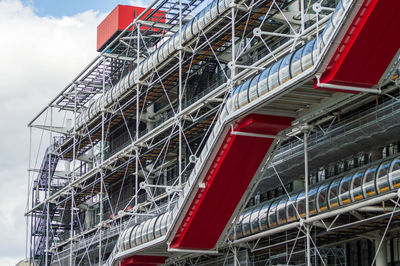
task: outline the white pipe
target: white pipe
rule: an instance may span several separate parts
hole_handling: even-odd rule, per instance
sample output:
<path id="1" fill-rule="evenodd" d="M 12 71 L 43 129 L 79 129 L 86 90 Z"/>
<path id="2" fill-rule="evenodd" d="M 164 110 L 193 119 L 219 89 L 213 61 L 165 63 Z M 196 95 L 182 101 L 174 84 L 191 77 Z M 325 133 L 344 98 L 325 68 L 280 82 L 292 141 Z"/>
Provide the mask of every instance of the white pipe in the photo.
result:
<path id="1" fill-rule="evenodd" d="M 233 244 L 237 244 L 254 240 L 275 234 L 280 232 L 285 231 L 296 228 L 297 226 L 309 223 L 311 223 L 328 218 L 354 210 L 370 205 L 376 204 L 380 202 L 388 200 L 399 196 L 397 192 L 393 192 L 391 193 L 357 203 L 341 208 L 324 213 L 314 216 L 300 222 L 295 222 L 275 228 L 253 235 L 233 241 Z"/>

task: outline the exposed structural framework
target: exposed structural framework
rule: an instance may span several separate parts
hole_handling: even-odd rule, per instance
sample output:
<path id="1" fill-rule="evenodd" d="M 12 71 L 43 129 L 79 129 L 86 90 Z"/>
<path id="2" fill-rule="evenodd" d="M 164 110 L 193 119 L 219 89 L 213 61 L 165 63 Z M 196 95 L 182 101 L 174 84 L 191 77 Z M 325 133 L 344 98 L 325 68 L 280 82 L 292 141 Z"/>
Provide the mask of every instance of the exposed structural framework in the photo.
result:
<path id="1" fill-rule="evenodd" d="M 384 265 L 400 263 L 400 138 L 399 48 L 400 4 L 399 0 L 227 0 L 209 1 L 187 0 L 155 0 L 148 8 L 117 6 L 98 27 L 98 56 L 29 123 L 30 133 L 28 198 L 26 214 L 27 224 L 27 257 L 33 265 L 157 265 L 161 264 L 238 265 L 294 264 L 317 265 Z"/>

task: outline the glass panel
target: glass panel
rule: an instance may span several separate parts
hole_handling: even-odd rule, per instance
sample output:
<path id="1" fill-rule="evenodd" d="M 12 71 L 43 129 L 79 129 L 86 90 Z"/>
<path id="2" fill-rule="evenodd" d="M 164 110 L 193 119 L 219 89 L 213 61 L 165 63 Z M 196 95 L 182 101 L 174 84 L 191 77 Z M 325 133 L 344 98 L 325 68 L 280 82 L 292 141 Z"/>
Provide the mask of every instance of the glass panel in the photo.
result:
<path id="1" fill-rule="evenodd" d="M 318 187 L 315 187 L 310 190 L 309 191 L 309 214 L 312 215 L 313 215 L 317 213 L 316 202 L 317 190 L 318 192 Z"/>
<path id="2" fill-rule="evenodd" d="M 134 229 L 133 229 L 131 234 L 130 237 L 130 245 L 131 247 L 135 247 L 137 245 L 136 242 L 136 233 L 139 226 L 137 225 L 135 225 Z"/>
<path id="3" fill-rule="evenodd" d="M 298 196 L 298 194 L 294 194 L 296 195 L 291 196 L 289 201 L 287 203 L 287 212 L 288 222 L 290 222 L 298 219 L 297 213 L 296 210 L 296 200 Z"/>
<path id="4" fill-rule="evenodd" d="M 203 28 L 205 24 L 204 18 L 205 16 L 205 10 L 203 9 L 197 17 L 198 17 L 198 23 L 200 33 Z"/>
<path id="5" fill-rule="evenodd" d="M 287 198 L 283 198 L 279 203 L 277 207 L 277 220 L 279 225 L 281 225 L 287 223 L 286 210 L 286 204 L 288 199 Z"/>
<path id="6" fill-rule="evenodd" d="M 268 212 L 268 223 L 270 228 L 277 226 L 277 222 L 276 209 L 279 202 L 280 201 L 274 201 L 271 206 Z"/>
<path id="7" fill-rule="evenodd" d="M 238 106 L 239 108 L 245 105 L 249 102 L 248 97 L 248 90 L 250 83 L 251 79 L 248 79 L 246 82 L 245 81 L 241 87 L 238 97 Z"/>
<path id="8" fill-rule="evenodd" d="M 292 53 L 288 55 L 282 60 L 282 61 L 280 65 L 279 74 L 280 85 L 281 84 L 282 84 L 289 80 L 291 78 L 290 71 L 290 64 L 293 53 Z"/>
<path id="9" fill-rule="evenodd" d="M 298 212 L 300 216 L 300 217 L 304 218 L 306 213 L 305 200 L 305 193 L 303 192 L 301 192 L 297 198 L 296 200 L 296 204 Z"/>
<path id="10" fill-rule="evenodd" d="M 253 211 L 250 218 L 251 231 L 253 234 L 259 232 L 260 230 L 259 220 L 259 216 L 260 210 L 263 206 L 262 204 L 259 204 Z"/>
<path id="11" fill-rule="evenodd" d="M 206 24 L 210 23 L 211 19 L 211 15 L 210 11 L 211 9 L 212 3 L 208 5 L 205 9 L 205 13 L 204 20 L 205 24 Z"/>
<path id="12" fill-rule="evenodd" d="M 150 241 L 154 239 L 155 238 L 154 235 L 154 229 L 155 223 L 157 219 L 157 217 L 155 217 L 151 219 L 148 229 L 147 234 L 148 241 Z"/>
<path id="13" fill-rule="evenodd" d="M 393 188 L 399 188 L 400 186 L 400 158 L 397 158 L 393 160 L 390 175 L 391 185 L 392 183 Z"/>
<path id="14" fill-rule="evenodd" d="M 250 223 L 250 216 L 253 210 L 253 208 L 251 208 L 246 210 L 241 224 L 242 224 L 242 228 L 243 236 L 247 236 L 251 234 Z"/>
<path id="15" fill-rule="evenodd" d="M 359 200 L 364 198 L 362 187 L 363 175 L 364 177 L 365 172 L 366 171 L 362 170 L 353 175 L 352 180 L 351 192 L 352 200 L 355 201 Z"/>
<path id="16" fill-rule="evenodd" d="M 278 87 L 280 83 L 279 82 L 278 75 L 279 77 L 278 73 L 281 61 L 277 61 L 271 68 L 271 70 L 269 74 L 268 83 L 269 90 L 273 90 L 274 88 Z"/>
<path id="17" fill-rule="evenodd" d="M 352 177 L 352 175 L 349 175 L 342 178 L 340 186 L 340 200 L 342 204 L 348 204 L 351 202 L 350 193 L 350 188 Z"/>
<path id="18" fill-rule="evenodd" d="M 212 4 L 210 12 L 211 16 L 212 21 L 213 20 L 217 17 L 218 13 L 218 7 L 219 1 L 213 1 Z"/>
<path id="19" fill-rule="evenodd" d="M 135 236 L 136 245 L 139 245 L 143 243 L 142 241 L 142 237 L 141 237 L 144 224 L 143 223 L 139 225 L 137 230 Z"/>
<path id="20" fill-rule="evenodd" d="M 243 218 L 245 217 L 245 213 L 242 213 L 239 218 L 239 222 L 238 223 L 235 227 L 236 235 L 237 238 L 239 238 L 243 237 L 243 233 L 242 226 Z"/>
<path id="21" fill-rule="evenodd" d="M 382 193 L 390 190 L 388 178 L 389 169 L 390 167 L 391 161 L 385 161 L 380 165 L 377 176 L 376 183 L 378 190 L 379 193 Z"/>
<path id="22" fill-rule="evenodd" d="M 127 235 L 129 236 L 129 232 L 133 229 L 131 228 L 129 229 L 124 231 L 120 239 L 121 239 L 120 244 L 121 249 L 124 250 L 128 249 L 127 247 L 129 244 L 129 238 L 128 239 Z"/>
<path id="23" fill-rule="evenodd" d="M 304 71 L 311 67 L 313 64 L 312 55 L 313 47 L 315 43 L 315 39 L 306 44 L 306 45 L 303 50 L 302 59 L 301 58 L 302 64 L 302 70 Z"/>
<path id="24" fill-rule="evenodd" d="M 326 183 L 322 185 L 319 188 L 317 196 L 318 198 L 318 211 L 320 212 L 324 211 L 328 209 L 327 198 L 328 191 L 330 183 Z"/>
<path id="25" fill-rule="evenodd" d="M 377 169 L 377 166 L 372 166 L 374 167 L 369 168 L 365 173 L 363 181 L 363 187 L 364 195 L 369 196 L 375 195 L 376 194 L 375 181 L 375 177 Z"/>
<path id="26" fill-rule="evenodd" d="M 339 192 L 339 187 L 341 179 L 339 178 L 340 179 L 335 179 L 331 184 L 329 190 L 329 206 L 330 208 L 334 208 L 339 206 L 339 200 L 338 196 Z"/>
<path id="27" fill-rule="evenodd" d="M 192 33 L 193 35 L 197 35 L 199 33 L 198 22 L 198 16 L 196 16 L 193 18 L 192 27 Z"/>
<path id="28" fill-rule="evenodd" d="M 148 220 L 144 223 L 144 224 L 142 232 L 142 239 L 143 243 L 146 243 L 148 240 L 147 235 L 148 229 L 151 219 L 150 219 Z"/>
<path id="29" fill-rule="evenodd" d="M 293 57 L 291 65 L 291 71 L 292 77 L 294 77 L 301 73 L 303 71 L 302 68 L 301 63 L 301 59 L 304 48 L 304 45 L 303 47 L 296 51 Z"/>
<path id="30" fill-rule="evenodd" d="M 332 35 L 335 29 L 335 27 L 332 21 L 332 17 L 329 21 L 322 34 L 322 40 L 325 45 L 326 45 L 329 39 Z"/>
<path id="31" fill-rule="evenodd" d="M 265 69 L 259 76 L 258 83 L 257 87 L 258 85 L 257 92 L 258 90 L 258 95 L 261 96 L 267 92 L 269 91 L 268 83 L 268 79 L 269 73 L 271 69 L 269 66 L 267 69 Z"/>
<path id="32" fill-rule="evenodd" d="M 243 85 L 242 83 L 241 85 L 240 85 L 233 91 L 233 95 L 232 97 L 234 109 L 232 110 L 237 110 L 239 107 L 239 102 L 238 97 L 239 99 L 239 94 Z"/>
<path id="33" fill-rule="evenodd" d="M 155 236 L 156 238 L 161 237 L 161 223 L 163 215 L 159 215 L 156 222 L 155 227 Z"/>
<path id="34" fill-rule="evenodd" d="M 259 229 L 263 230 L 266 230 L 268 227 L 267 216 L 269 208 L 271 204 L 271 201 L 264 203 L 261 209 L 258 217 L 261 228 Z"/>
<path id="35" fill-rule="evenodd" d="M 249 103 L 250 102 L 258 98 L 257 86 L 259 77 L 259 75 L 256 76 L 252 78 L 250 83 L 248 95 L 249 99 Z"/>

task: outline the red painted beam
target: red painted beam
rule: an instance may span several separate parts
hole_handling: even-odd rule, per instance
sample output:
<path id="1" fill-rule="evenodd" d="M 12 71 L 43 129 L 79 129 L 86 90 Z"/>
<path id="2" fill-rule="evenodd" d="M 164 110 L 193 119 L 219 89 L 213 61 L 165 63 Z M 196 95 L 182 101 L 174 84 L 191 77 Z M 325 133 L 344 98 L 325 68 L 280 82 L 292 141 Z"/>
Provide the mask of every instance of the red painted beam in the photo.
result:
<path id="1" fill-rule="evenodd" d="M 155 266 L 160 265 L 165 263 L 165 257 L 157 256 L 150 256 L 136 255 L 134 256 L 133 256 L 123 259 L 121 263 L 121 266 Z"/>
<path id="2" fill-rule="evenodd" d="M 205 189 L 199 189 L 173 241 L 170 246 L 171 248 L 192 249 L 212 249 L 215 245 L 237 206 L 269 149 L 274 139 L 265 138 L 233 135 L 229 132 L 225 138 L 218 153 L 214 159 L 208 172 L 204 180 L 205 184 Z M 291 118 L 252 114 L 238 121 L 235 126 L 235 131 L 274 135 L 286 128 L 291 124 Z"/>
<path id="3" fill-rule="evenodd" d="M 398 34 L 398 29 L 400 25 L 400 0 L 365 0 L 347 32 L 343 38 L 336 52 L 322 76 L 320 82 L 341 85 L 369 88 L 377 84 L 393 58 L 396 54 L 400 47 L 400 34 Z M 314 86 L 317 88 L 317 81 Z"/>

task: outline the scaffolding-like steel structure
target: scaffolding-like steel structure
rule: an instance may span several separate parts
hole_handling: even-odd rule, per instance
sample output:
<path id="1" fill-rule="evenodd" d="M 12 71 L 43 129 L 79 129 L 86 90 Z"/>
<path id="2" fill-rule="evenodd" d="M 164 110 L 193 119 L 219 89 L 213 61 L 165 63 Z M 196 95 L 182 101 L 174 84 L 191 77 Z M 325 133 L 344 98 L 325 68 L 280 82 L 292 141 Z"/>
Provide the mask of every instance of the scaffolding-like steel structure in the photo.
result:
<path id="1" fill-rule="evenodd" d="M 357 83 L 332 84 L 324 79 L 324 74 L 347 42 L 341 41 L 352 35 L 356 19 L 362 20 L 363 8 L 368 11 L 374 1 L 350 0 L 229 0 L 210 1 L 189 0 L 155 0 L 108 44 L 28 125 L 30 130 L 28 199 L 26 212 L 27 226 L 26 256 L 33 265 L 135 265 L 135 258 L 159 258 L 152 264 L 249 265 L 303 264 L 308 265 L 386 265 L 400 261 L 399 246 L 400 153 L 399 86 L 399 54 L 394 54 L 374 86 L 362 86 Z M 211 248 L 184 246 L 186 233 L 206 192 L 212 182 L 206 174 L 233 138 L 268 140 L 266 148 L 261 147 L 258 163 L 252 172 L 250 165 L 232 166 L 252 173 L 219 232 Z M 277 117 L 279 130 L 265 133 L 242 131 L 238 124 L 248 117 L 264 126 Z M 257 158 L 250 148 L 243 157 L 251 161 Z M 392 2 L 393 11 L 387 11 L 389 16 L 400 7 Z M 224 195 L 218 201 L 227 202 L 231 196 Z M 242 177 L 233 175 L 226 184 Z"/>

